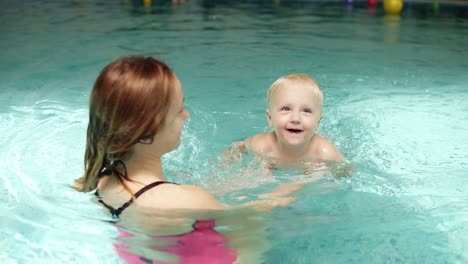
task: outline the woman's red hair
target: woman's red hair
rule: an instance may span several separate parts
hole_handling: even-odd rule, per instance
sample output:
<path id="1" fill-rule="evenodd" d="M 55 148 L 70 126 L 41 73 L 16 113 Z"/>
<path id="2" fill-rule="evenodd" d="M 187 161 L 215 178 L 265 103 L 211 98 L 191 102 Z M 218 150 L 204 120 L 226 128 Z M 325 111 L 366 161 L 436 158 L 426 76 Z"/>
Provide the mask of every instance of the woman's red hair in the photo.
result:
<path id="1" fill-rule="evenodd" d="M 104 171 L 109 171 L 126 187 L 123 180 L 129 180 L 124 168 L 119 168 L 115 174 L 115 170 L 109 170 L 118 160 L 121 165 L 123 160 L 131 154 L 132 146 L 139 142 L 146 142 L 151 141 L 163 122 L 168 110 L 170 102 L 177 79 L 172 70 L 164 63 L 154 58 L 134 57 L 124 57 L 118 59 L 105 67 L 101 72 L 94 85 L 90 100 L 89 121 L 84 162 L 85 171 L 84 176 L 76 180 L 73 187 L 78 191 L 89 192 L 96 188 L 100 178 Z"/>

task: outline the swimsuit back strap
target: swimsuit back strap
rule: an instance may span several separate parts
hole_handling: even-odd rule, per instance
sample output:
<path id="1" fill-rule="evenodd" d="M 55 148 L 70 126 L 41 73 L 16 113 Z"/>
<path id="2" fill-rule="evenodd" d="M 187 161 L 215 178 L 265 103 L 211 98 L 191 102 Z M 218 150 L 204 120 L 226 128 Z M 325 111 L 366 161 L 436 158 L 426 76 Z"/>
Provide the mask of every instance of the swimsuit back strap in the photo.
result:
<path id="1" fill-rule="evenodd" d="M 121 213 L 125 209 L 133 203 L 133 198 L 128 201 L 125 203 L 120 207 L 116 209 L 106 204 L 99 195 L 97 189 L 95 193 L 95 194 L 98 198 L 98 201 L 106 207 L 110 212 L 114 218 L 118 218 Z M 164 181 L 156 181 L 145 186 L 136 193 L 134 198 L 136 199 L 148 190 L 157 186 L 161 184 L 169 183 L 170 184 L 177 184 L 175 183 Z"/>
<path id="2" fill-rule="evenodd" d="M 145 186 L 136 193 L 135 194 L 135 199 L 136 199 L 141 195 L 148 190 L 157 186 L 161 184 L 169 183 L 170 184 L 175 184 L 175 183 L 164 181 L 158 181 L 151 183 Z M 130 199 L 129 201 L 131 204 L 132 200 L 132 199 Z"/>

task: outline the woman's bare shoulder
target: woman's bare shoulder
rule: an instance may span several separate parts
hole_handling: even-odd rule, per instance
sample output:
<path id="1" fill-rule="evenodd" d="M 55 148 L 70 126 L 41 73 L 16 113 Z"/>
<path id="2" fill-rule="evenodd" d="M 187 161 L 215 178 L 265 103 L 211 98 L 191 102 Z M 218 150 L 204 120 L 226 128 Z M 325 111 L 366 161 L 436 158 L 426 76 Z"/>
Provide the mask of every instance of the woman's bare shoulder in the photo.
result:
<path id="1" fill-rule="evenodd" d="M 165 184 L 157 188 L 153 188 L 143 195 L 138 199 L 141 206 L 148 207 L 174 209 L 183 209 L 206 210 L 219 210 L 224 208 L 216 199 L 216 198 L 204 189 L 200 187 L 191 185 Z"/>

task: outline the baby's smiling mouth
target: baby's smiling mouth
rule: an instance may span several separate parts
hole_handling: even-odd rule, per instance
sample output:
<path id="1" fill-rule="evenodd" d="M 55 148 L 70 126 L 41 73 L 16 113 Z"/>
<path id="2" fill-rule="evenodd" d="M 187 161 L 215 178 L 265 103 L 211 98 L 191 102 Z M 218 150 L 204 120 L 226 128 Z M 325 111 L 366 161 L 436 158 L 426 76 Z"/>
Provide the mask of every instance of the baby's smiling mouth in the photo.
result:
<path id="1" fill-rule="evenodd" d="M 286 130 L 291 133 L 296 134 L 302 133 L 304 131 L 300 129 L 296 129 L 288 128 Z"/>

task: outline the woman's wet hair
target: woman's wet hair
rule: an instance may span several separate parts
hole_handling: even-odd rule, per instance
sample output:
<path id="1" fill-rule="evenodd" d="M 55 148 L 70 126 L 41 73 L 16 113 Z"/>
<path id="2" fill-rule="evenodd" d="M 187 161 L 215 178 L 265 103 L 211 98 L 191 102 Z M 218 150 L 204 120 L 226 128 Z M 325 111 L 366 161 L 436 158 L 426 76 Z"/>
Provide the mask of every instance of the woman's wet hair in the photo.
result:
<path id="1" fill-rule="evenodd" d="M 175 86 L 178 81 L 174 73 L 166 64 L 159 60 L 151 57 L 122 57 L 107 65 L 101 72 L 95 82 L 90 99 L 89 120 L 84 162 L 85 172 L 83 176 L 75 181 L 74 188 L 80 191 L 87 192 L 94 190 L 97 186 L 99 179 L 104 175 L 110 175 L 115 177 L 123 184 L 124 188 L 128 190 L 123 180 L 129 180 L 123 161 L 132 154 L 132 147 L 138 143 L 148 144 L 152 142 L 156 134 L 163 123 L 168 111 Z"/>

